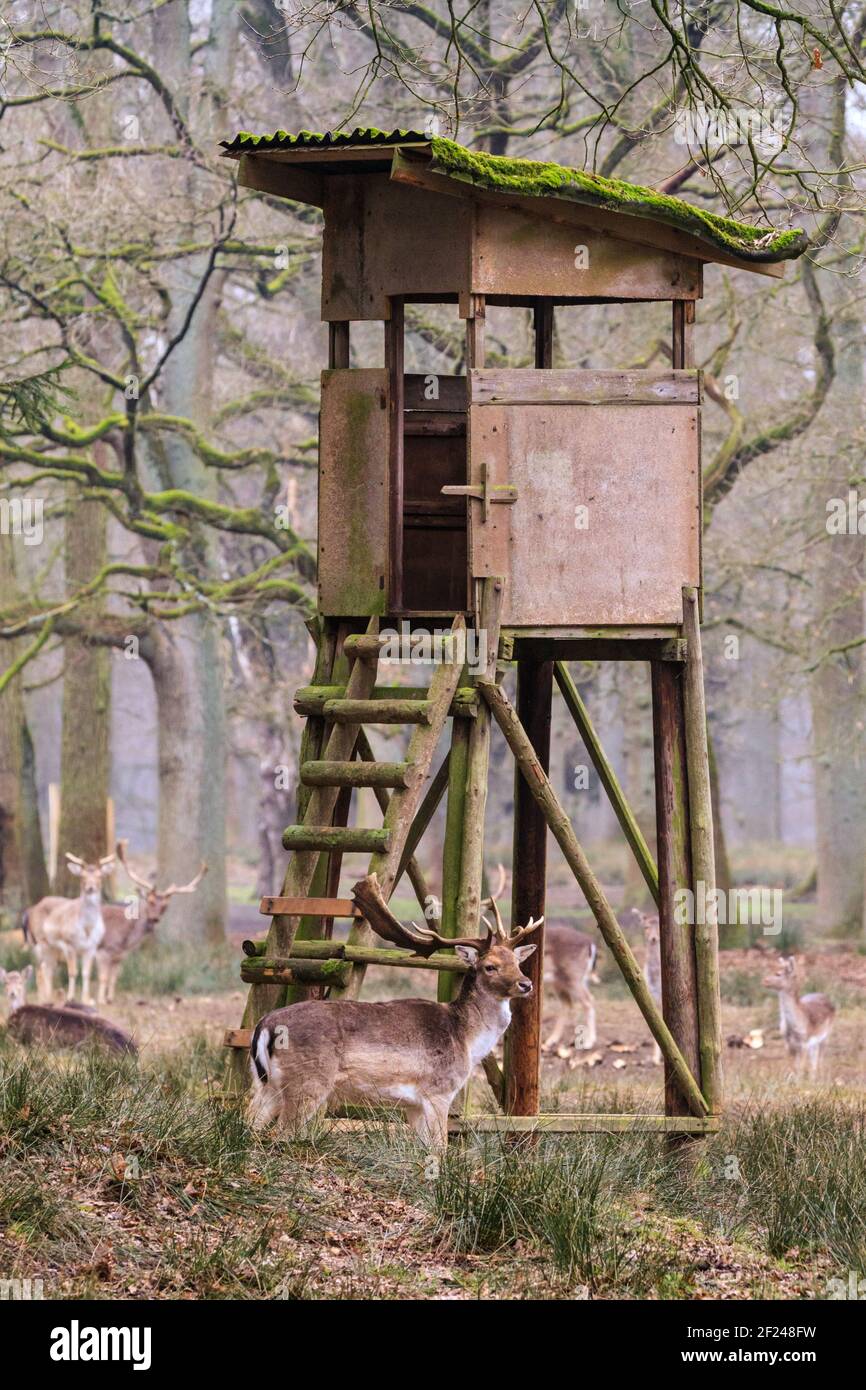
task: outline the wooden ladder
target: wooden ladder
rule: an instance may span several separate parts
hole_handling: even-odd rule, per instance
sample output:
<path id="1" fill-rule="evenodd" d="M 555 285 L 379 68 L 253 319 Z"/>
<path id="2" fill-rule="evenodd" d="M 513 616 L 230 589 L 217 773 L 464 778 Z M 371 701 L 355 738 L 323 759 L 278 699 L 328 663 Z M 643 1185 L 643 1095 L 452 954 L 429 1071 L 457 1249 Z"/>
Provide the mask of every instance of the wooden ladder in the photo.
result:
<path id="1" fill-rule="evenodd" d="M 284 830 L 283 847 L 293 852 L 281 896 L 262 899 L 262 910 L 274 915 L 268 950 L 273 956 L 288 957 L 302 917 L 354 916 L 349 900 L 311 895 L 321 854 L 370 851 L 369 872 L 376 872 L 387 901 L 405 867 L 412 871 L 416 892 L 425 888 L 417 865 L 404 859 L 409 833 L 463 669 L 465 620 L 458 614 L 446 641 L 451 649 L 436 669 L 423 699 L 414 688 L 401 697 L 398 686 L 385 697 L 377 696 L 376 681 L 381 648 L 387 639 L 378 634 L 378 619 L 372 619 L 366 633 L 347 636 L 342 649 L 351 666 L 344 694 L 314 704 L 329 729 L 321 756 L 301 762 L 300 783 L 308 793 L 302 821 Z M 372 787 L 384 812 L 381 829 L 351 828 L 332 823 L 342 790 Z M 399 763 L 374 760 L 363 725 L 367 724 L 408 725 L 413 726 L 405 759 Z M 245 1034 L 263 1014 L 279 1003 L 277 987 L 257 985 L 250 992 L 241 1032 Z M 364 964 L 356 964 L 345 983 L 334 983 L 330 993 L 356 996 L 363 980 Z M 373 935 L 364 920 L 356 917 L 348 940 L 361 945 L 370 941 Z"/>

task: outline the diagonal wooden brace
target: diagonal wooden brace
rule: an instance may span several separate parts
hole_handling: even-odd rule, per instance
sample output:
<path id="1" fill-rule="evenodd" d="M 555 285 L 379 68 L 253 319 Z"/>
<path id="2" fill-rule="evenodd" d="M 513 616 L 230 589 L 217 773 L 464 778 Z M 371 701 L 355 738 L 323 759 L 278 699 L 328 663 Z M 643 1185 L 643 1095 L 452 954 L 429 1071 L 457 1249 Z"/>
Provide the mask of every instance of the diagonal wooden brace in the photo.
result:
<path id="1" fill-rule="evenodd" d="M 514 709 L 501 688 L 487 678 L 478 678 L 477 686 L 505 737 L 523 775 L 589 904 L 603 937 L 620 967 L 630 990 L 654 1037 L 668 1062 L 681 1093 L 696 1116 L 704 1116 L 710 1111 L 699 1086 L 648 989 L 645 978 L 563 809 Z"/>

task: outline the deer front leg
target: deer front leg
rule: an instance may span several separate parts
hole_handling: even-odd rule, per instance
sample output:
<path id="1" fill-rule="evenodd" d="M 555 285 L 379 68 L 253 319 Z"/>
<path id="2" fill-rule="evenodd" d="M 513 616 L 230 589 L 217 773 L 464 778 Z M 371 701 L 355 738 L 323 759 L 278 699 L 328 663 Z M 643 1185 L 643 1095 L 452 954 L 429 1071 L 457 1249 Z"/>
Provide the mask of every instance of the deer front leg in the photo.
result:
<path id="1" fill-rule="evenodd" d="M 434 1151 L 443 1151 L 447 1146 L 448 1110 L 453 1097 L 438 1097 L 434 1100 L 423 1100 L 416 1104 L 403 1105 L 404 1118 L 424 1145 Z"/>
<path id="2" fill-rule="evenodd" d="M 64 948 L 64 956 L 67 972 L 66 1002 L 74 1001 L 78 972 L 78 965 L 77 954 L 72 948 Z"/>
<path id="3" fill-rule="evenodd" d="M 91 980 L 95 954 L 93 951 L 85 951 L 82 956 L 81 978 L 82 982 L 82 1002 L 86 1005 L 92 1005 L 91 988 Z"/>
<path id="4" fill-rule="evenodd" d="M 108 1002 L 113 1003 L 115 998 L 117 982 L 121 967 L 121 963 L 117 962 L 110 967 L 108 993 Z"/>
<path id="5" fill-rule="evenodd" d="M 100 1007 L 109 1002 L 109 991 L 110 967 L 107 961 L 103 958 L 97 955 L 96 961 L 97 977 L 97 1002 Z"/>

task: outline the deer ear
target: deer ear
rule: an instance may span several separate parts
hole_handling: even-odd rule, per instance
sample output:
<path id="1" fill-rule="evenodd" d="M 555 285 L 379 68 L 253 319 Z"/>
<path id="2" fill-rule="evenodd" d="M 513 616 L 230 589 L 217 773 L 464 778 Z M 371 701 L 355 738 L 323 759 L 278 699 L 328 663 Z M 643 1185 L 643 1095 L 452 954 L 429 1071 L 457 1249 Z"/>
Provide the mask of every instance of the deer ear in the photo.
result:
<path id="1" fill-rule="evenodd" d="M 517 961 L 521 963 L 533 954 L 537 949 L 537 943 L 519 946 L 514 950 L 514 955 Z"/>
<path id="2" fill-rule="evenodd" d="M 67 865 L 66 865 L 68 872 L 74 876 L 81 876 L 81 866 L 74 862 L 67 860 Z"/>
<path id="3" fill-rule="evenodd" d="M 477 964 L 479 957 L 479 953 L 477 949 L 471 946 L 461 944 L 455 947 L 456 954 L 463 960 L 473 967 Z"/>

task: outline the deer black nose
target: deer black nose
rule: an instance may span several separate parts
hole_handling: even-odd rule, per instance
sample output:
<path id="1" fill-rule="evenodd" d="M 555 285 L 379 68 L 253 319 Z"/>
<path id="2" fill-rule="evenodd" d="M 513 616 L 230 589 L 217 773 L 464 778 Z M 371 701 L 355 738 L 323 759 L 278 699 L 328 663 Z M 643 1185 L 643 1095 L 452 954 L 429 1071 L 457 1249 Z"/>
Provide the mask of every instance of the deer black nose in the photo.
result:
<path id="1" fill-rule="evenodd" d="M 526 995 L 531 993 L 533 988 L 531 981 L 527 979 L 523 979 L 519 981 L 518 986 L 520 993 Z"/>

